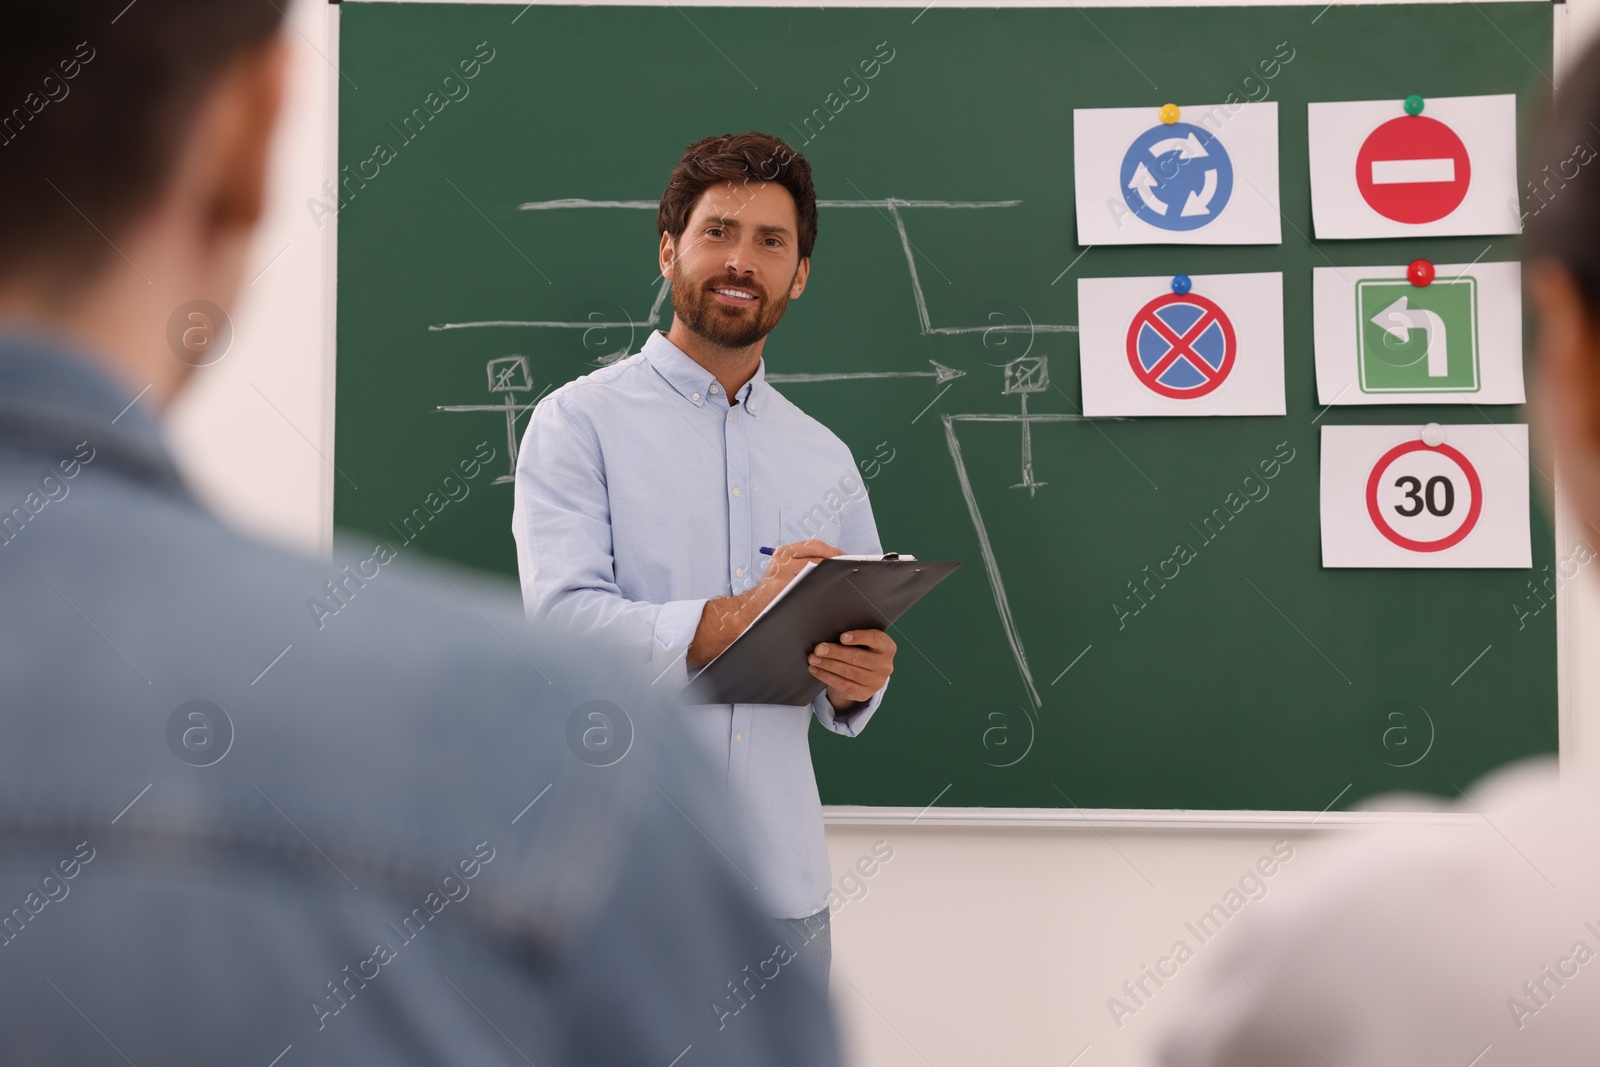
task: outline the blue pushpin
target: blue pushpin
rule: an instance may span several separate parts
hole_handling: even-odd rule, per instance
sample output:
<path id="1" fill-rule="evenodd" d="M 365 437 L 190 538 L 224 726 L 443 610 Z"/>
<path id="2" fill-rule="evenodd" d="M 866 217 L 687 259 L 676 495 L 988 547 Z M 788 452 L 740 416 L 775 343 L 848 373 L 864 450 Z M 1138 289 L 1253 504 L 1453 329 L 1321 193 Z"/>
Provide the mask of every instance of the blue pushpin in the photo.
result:
<path id="1" fill-rule="evenodd" d="M 1173 277 L 1171 285 L 1173 291 L 1179 295 L 1187 294 L 1192 289 L 1192 282 L 1188 275 L 1184 274 L 1178 274 Z"/>

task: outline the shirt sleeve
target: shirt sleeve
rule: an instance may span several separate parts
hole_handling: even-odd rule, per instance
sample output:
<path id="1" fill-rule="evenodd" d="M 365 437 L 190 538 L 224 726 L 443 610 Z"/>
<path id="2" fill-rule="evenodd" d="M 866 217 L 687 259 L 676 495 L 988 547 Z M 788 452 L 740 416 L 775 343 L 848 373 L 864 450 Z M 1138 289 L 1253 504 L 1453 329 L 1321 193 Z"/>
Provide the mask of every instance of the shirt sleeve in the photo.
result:
<path id="1" fill-rule="evenodd" d="M 848 554 L 879 554 L 883 552 L 865 483 L 846 447 L 845 451 L 851 465 L 848 477 L 853 479 L 858 491 L 847 494 L 841 512 L 841 529 L 838 545 Z M 842 715 L 838 714 L 828 700 L 826 689 L 814 699 L 811 706 L 817 718 L 826 729 L 847 736 L 857 736 L 881 703 L 888 684 L 883 685 L 866 703 Z"/>
<path id="2" fill-rule="evenodd" d="M 686 656 L 707 600 L 702 598 L 655 603 L 624 598 L 616 582 L 609 501 L 602 451 L 593 430 L 581 413 L 570 411 L 562 394 L 547 397 L 533 411 L 518 454 L 514 485 L 513 528 L 524 607 L 529 619 L 552 622 L 579 634 L 600 637 L 630 654 L 654 682 L 676 689 L 687 682 Z"/>
<path id="3" fill-rule="evenodd" d="M 852 737 L 857 736 L 880 704 L 886 691 L 888 682 L 884 686 L 874 693 L 867 703 L 858 707 L 853 711 L 841 714 L 836 712 L 828 700 L 826 690 L 818 694 L 812 703 L 812 708 L 822 725 L 833 732 Z"/>

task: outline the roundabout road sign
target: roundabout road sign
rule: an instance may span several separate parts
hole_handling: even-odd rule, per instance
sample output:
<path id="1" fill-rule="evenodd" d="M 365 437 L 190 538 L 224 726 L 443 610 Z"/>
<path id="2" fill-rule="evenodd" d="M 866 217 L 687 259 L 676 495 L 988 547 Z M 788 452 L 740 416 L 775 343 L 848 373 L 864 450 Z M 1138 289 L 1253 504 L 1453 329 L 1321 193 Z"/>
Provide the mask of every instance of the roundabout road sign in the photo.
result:
<path id="1" fill-rule="evenodd" d="M 1234 182 L 1232 161 L 1222 142 L 1204 127 L 1180 122 L 1156 125 L 1135 138 L 1126 151 L 1120 168 L 1119 187 L 1130 210 L 1143 221 L 1167 231 L 1191 231 L 1204 226 L 1219 216 L 1230 199 Z"/>

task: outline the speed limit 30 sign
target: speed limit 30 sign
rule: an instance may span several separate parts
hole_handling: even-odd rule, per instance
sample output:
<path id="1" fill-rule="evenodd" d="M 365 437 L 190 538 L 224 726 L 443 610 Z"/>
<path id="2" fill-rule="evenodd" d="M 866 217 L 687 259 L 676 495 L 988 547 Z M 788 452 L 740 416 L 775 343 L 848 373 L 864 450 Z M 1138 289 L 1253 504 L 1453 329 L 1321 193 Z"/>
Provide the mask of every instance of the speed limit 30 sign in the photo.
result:
<path id="1" fill-rule="evenodd" d="M 1366 508 L 1374 527 L 1393 544 L 1413 552 L 1439 552 L 1462 543 L 1475 529 L 1483 508 L 1482 482 L 1473 463 L 1459 450 L 1445 443 L 1432 444 L 1420 438 L 1393 446 L 1373 465 L 1366 487 Z"/>
<path id="2" fill-rule="evenodd" d="M 1530 567 L 1528 434 L 1524 424 L 1413 426 L 1326 426 L 1322 428 L 1321 487 L 1322 562 L 1329 567 Z"/>

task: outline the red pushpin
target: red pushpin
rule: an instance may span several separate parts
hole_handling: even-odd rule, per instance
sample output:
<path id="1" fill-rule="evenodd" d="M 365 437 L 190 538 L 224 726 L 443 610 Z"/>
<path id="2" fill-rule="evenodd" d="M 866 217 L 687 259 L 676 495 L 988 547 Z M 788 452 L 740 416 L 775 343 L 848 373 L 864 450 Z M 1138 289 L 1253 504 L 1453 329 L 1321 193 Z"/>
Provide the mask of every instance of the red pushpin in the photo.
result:
<path id="1" fill-rule="evenodd" d="M 1435 275 L 1434 265 L 1426 259 L 1416 259 L 1409 264 L 1407 270 L 1407 278 L 1413 285 L 1421 287 L 1429 285 L 1434 279 Z"/>

